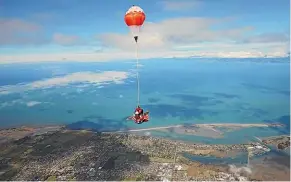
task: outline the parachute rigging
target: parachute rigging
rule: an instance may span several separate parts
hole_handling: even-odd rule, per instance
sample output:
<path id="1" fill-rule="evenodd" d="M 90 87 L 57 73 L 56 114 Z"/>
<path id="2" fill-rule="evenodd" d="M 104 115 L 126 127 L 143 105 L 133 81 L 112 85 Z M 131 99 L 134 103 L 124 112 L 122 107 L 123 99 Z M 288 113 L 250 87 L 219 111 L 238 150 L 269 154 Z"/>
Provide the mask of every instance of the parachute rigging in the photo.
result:
<path id="1" fill-rule="evenodd" d="M 125 14 L 124 20 L 127 26 L 128 26 L 135 41 L 136 51 L 136 70 L 137 88 L 137 106 L 139 109 L 140 101 L 140 86 L 139 69 L 138 71 L 139 63 L 139 56 L 138 41 L 140 29 L 144 22 L 146 17 L 144 11 L 138 6 L 133 5 L 133 6 L 129 8 L 127 12 Z M 147 115 L 146 114 L 147 122 L 149 116 Z M 133 117 L 133 121 L 134 120 L 138 117 Z"/>
<path id="2" fill-rule="evenodd" d="M 144 11 L 138 6 L 133 5 L 131 8 L 129 8 L 125 15 L 124 19 L 132 34 L 136 43 L 138 42 L 138 38 L 141 26 L 142 26 L 144 22 L 146 17 Z"/>
<path id="3" fill-rule="evenodd" d="M 125 15 L 124 19 L 131 32 L 136 44 L 136 67 L 137 85 L 137 106 L 139 105 L 140 101 L 140 88 L 139 71 L 138 69 L 139 65 L 139 58 L 138 51 L 139 53 L 138 46 L 138 38 L 141 26 L 142 26 L 144 22 L 146 17 L 144 11 L 138 6 L 133 5 L 133 6 L 129 8 Z"/>

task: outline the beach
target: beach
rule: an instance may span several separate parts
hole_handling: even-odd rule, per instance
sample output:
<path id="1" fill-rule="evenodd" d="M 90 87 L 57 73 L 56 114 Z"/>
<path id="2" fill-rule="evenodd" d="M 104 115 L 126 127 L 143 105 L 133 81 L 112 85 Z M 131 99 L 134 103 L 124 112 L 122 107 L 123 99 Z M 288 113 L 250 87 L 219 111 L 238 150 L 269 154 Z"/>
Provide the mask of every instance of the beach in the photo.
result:
<path id="1" fill-rule="evenodd" d="M 271 127 L 269 126 L 276 127 L 281 127 L 285 125 L 279 124 L 258 124 L 242 123 L 244 124 L 236 123 L 212 123 L 214 124 L 208 123 L 210 124 L 194 124 L 186 126 L 188 127 L 201 127 L 210 128 L 219 127 L 236 128 L 254 127 Z M 139 131 L 147 131 L 156 130 L 167 129 L 174 128 L 187 127 L 184 125 L 174 125 L 174 126 L 156 127 L 152 128 L 138 129 L 126 130 L 130 132 Z M 122 132 L 121 130 L 120 132 Z"/>
<path id="2" fill-rule="evenodd" d="M 120 133 L 124 132 L 128 132 L 137 133 L 145 132 L 145 134 L 149 133 L 151 131 L 157 131 L 166 132 L 164 133 L 170 132 L 175 134 L 193 136 L 198 136 L 212 138 L 222 138 L 224 137 L 224 133 L 229 132 L 233 132 L 234 130 L 238 130 L 246 128 L 258 128 L 275 127 L 273 128 L 279 127 L 277 128 L 286 127 L 282 124 L 276 123 L 257 124 L 259 123 L 210 123 L 208 124 L 194 124 L 176 125 L 160 127 L 145 128 L 139 129 L 129 129 L 118 131 L 119 130 L 115 131 Z"/>

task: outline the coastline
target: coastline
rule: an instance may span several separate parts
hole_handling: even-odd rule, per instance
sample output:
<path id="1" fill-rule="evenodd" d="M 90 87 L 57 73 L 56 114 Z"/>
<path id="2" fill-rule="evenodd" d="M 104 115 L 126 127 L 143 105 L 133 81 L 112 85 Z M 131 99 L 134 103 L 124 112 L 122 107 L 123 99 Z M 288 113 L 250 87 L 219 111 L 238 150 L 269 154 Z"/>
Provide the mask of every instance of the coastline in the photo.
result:
<path id="1" fill-rule="evenodd" d="M 227 145 L 221 144 L 201 144 L 148 136 L 141 136 L 130 133 L 110 132 L 97 132 L 85 130 L 71 130 L 61 126 L 51 126 L 47 127 L 35 128 L 21 127 L 17 129 L 0 130 L 1 134 L 7 130 L 9 140 L 0 144 L 6 150 L 0 151 L 1 163 L 0 180 L 46 180 L 50 179 L 59 180 L 115 180 L 136 179 L 142 170 L 142 180 L 160 180 L 165 179 L 188 180 L 234 180 L 265 179 L 256 173 L 252 174 L 248 172 L 248 164 L 247 160 L 248 148 L 259 146 L 264 150 L 264 147 L 257 143 L 231 144 Z M 268 153 L 258 147 L 252 153 L 257 154 Z M 234 169 L 245 171 L 237 173 L 233 171 Z M 20 135 L 19 132 L 27 132 L 27 135 Z M 251 169 L 261 171 L 260 167 Z M 37 167 L 38 171 L 36 175 L 34 171 Z M 14 134 L 19 137 L 10 137 Z"/>
<path id="2" fill-rule="evenodd" d="M 8 128 L 0 129 L 0 145 L 5 138 L 9 140 L 17 140 L 26 137 L 35 136 L 50 133 L 52 133 L 63 130 L 69 130 L 73 131 L 88 132 L 108 134 L 126 135 L 133 136 L 141 137 L 156 138 L 161 140 L 170 141 L 176 145 L 180 143 L 184 143 L 190 145 L 194 144 L 208 146 L 235 146 L 246 145 L 246 143 L 236 144 L 209 144 L 186 141 L 179 139 L 171 139 L 166 137 L 146 135 L 142 134 L 134 133 L 140 131 L 145 131 L 160 130 L 172 128 L 183 128 L 181 129 L 194 127 L 203 127 L 201 128 L 208 127 L 243 127 L 241 128 L 250 127 L 267 127 L 274 126 L 274 124 L 253 124 L 249 123 L 247 124 L 225 123 L 219 123 L 217 124 L 196 124 L 190 125 L 186 127 L 183 125 L 176 125 L 164 127 L 159 127 L 139 129 L 129 129 L 129 130 L 101 132 L 88 129 L 75 129 L 71 130 L 71 129 L 64 125 L 46 125 L 28 126 L 24 126 Z M 276 146 L 282 140 L 286 140 L 288 137 L 290 141 L 290 135 L 277 135 L 273 136 L 263 137 L 259 137 L 253 136 L 260 143 L 268 145 Z M 249 142 L 248 145 L 251 144 L 251 145 L 258 142 Z M 239 147 L 240 149 L 244 149 L 247 147 Z M 280 123 L 278 127 L 282 126 Z M 283 149 L 288 148 L 287 146 Z"/>
<path id="3" fill-rule="evenodd" d="M 227 127 L 231 128 L 233 127 L 237 128 L 237 127 L 241 128 L 254 127 L 281 127 L 285 125 L 281 124 L 276 124 L 278 123 L 268 124 L 248 123 L 244 124 L 236 123 L 211 123 L 207 124 L 203 123 L 205 124 L 200 124 L 182 125 L 176 125 L 160 127 L 145 128 L 139 129 L 134 129 L 126 130 L 127 132 L 142 131 L 146 131 L 157 130 L 174 128 L 187 127 L 211 127 L 209 128 L 218 127 Z M 118 131 L 115 132 L 125 132 L 122 130 Z"/>
<path id="4" fill-rule="evenodd" d="M 283 137 L 284 139 L 288 138 L 290 140 L 290 135 L 279 135 L 264 137 L 259 137 L 253 136 L 258 142 L 251 141 L 253 142 L 234 144 L 210 144 L 193 142 L 189 141 L 185 141 L 180 139 L 175 139 L 159 136 L 155 136 L 133 133 L 139 131 L 143 131 L 160 130 L 172 128 L 205 127 L 239 127 L 243 128 L 248 127 L 267 127 L 274 126 L 274 124 L 253 124 L 249 123 L 247 124 L 225 123 L 218 123 L 216 124 L 197 124 L 189 125 L 185 127 L 185 125 L 176 125 L 164 127 L 159 127 L 139 129 L 131 129 L 124 131 L 125 130 L 119 131 L 111 131 L 105 132 L 101 131 L 97 131 L 90 129 L 71 129 L 64 125 L 46 125 L 28 126 L 24 126 L 0 129 L 0 145 L 2 140 L 6 137 L 11 140 L 18 140 L 27 137 L 35 136 L 52 133 L 60 131 L 72 131 L 88 133 L 87 132 L 106 134 L 119 135 L 125 135 L 144 138 L 145 137 L 153 139 L 157 139 L 166 141 L 171 143 L 175 145 L 180 144 L 194 145 L 196 144 L 202 146 L 213 146 L 217 147 L 226 146 L 235 146 L 235 148 L 245 150 L 248 146 L 257 144 L 259 142 L 260 143 L 268 145 L 269 144 L 273 145 L 279 140 L 280 142 Z M 280 127 L 284 125 L 279 124 L 275 126 Z"/>
<path id="5" fill-rule="evenodd" d="M 175 134 L 192 136 L 205 137 L 210 139 L 214 139 L 223 138 L 225 133 L 229 131 L 232 131 L 247 128 L 254 128 L 283 127 L 283 124 L 273 123 L 242 123 L 244 124 L 238 123 L 205 123 L 201 124 L 184 124 L 158 127 L 144 128 L 131 128 L 120 130 L 116 129 L 116 130 L 107 131 L 99 130 L 88 128 L 81 128 L 77 129 L 78 130 L 87 130 L 95 132 L 110 133 L 130 133 L 138 135 L 146 136 L 151 135 L 150 131 L 158 131 L 166 133 L 171 132 Z M 65 128 L 70 129 L 70 125 L 67 125 L 39 124 L 37 125 L 30 125 L 10 127 L 4 128 L 0 128 L 0 144 L 5 136 L 9 138 L 9 135 L 7 131 L 12 131 L 14 130 L 19 132 L 19 136 L 15 138 L 21 137 L 25 135 L 30 135 L 44 133 L 47 131 L 53 131 L 63 129 Z M 190 141 L 185 141 L 181 139 L 178 140 L 189 143 L 194 143 Z M 165 138 L 162 136 L 154 136 L 160 138 Z M 144 131 L 146 133 L 140 133 Z M 72 130 L 77 130 L 73 128 Z M 175 140 L 174 138 L 170 140 Z"/>
<path id="6" fill-rule="evenodd" d="M 238 130 L 250 128 L 259 128 L 284 127 L 284 125 L 276 123 L 246 123 L 242 124 L 238 123 L 206 123 L 202 124 L 184 124 L 167 126 L 157 127 L 146 128 L 132 129 L 125 129 L 114 132 L 121 133 L 134 133 L 138 134 L 141 132 L 145 132 L 145 135 L 150 135 L 150 132 L 161 132 L 165 134 L 173 134 L 185 136 L 191 136 L 202 137 L 212 139 L 223 139 L 227 133 L 232 132 L 236 130 Z"/>

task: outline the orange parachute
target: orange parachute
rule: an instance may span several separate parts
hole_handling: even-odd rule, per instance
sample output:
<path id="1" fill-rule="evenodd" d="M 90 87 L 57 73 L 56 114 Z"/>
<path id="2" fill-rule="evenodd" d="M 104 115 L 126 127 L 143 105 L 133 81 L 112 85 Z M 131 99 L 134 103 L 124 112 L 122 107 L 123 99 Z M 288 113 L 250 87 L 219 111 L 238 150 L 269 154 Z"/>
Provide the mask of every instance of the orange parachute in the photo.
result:
<path id="1" fill-rule="evenodd" d="M 133 5 L 131 8 L 129 8 L 125 15 L 124 20 L 127 25 L 130 29 L 132 34 L 133 35 L 136 42 L 137 42 L 138 38 L 138 35 L 140 31 L 140 28 L 143 24 L 146 18 L 144 11 L 138 6 Z"/>

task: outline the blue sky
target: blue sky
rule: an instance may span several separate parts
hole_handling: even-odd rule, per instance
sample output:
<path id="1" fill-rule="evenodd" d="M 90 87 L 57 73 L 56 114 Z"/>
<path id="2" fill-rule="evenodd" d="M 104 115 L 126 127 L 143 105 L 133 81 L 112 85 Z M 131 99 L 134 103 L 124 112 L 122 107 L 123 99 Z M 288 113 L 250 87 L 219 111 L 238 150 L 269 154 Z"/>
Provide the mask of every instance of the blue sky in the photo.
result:
<path id="1" fill-rule="evenodd" d="M 147 17 L 140 36 L 140 58 L 182 57 L 197 56 L 208 57 L 284 57 L 289 50 L 290 24 L 290 5 L 289 0 L 280 0 L 276 1 L 266 0 L 167 0 L 160 1 L 156 0 L 109 0 L 105 1 L 93 0 L 22 0 L 0 0 L 0 63 L 15 62 L 59 61 L 65 58 L 77 61 L 88 61 L 130 59 L 134 56 L 134 43 L 124 22 L 124 14 L 131 5 L 137 5 L 144 9 Z"/>

